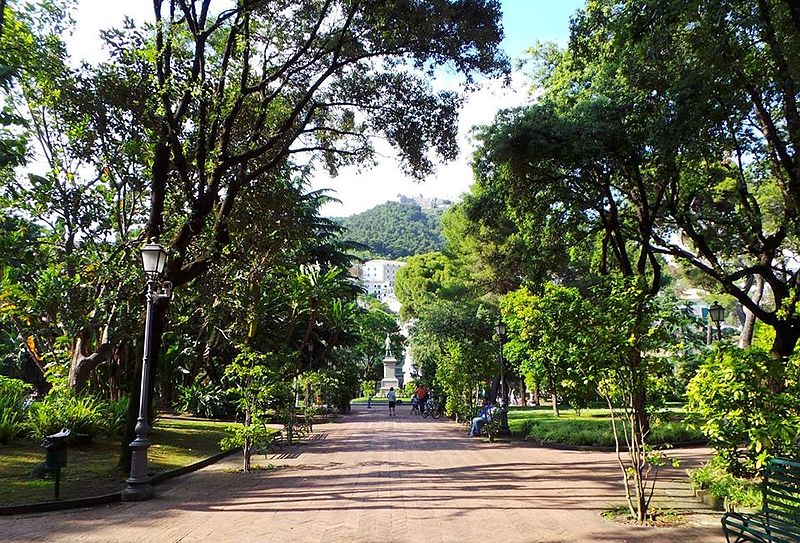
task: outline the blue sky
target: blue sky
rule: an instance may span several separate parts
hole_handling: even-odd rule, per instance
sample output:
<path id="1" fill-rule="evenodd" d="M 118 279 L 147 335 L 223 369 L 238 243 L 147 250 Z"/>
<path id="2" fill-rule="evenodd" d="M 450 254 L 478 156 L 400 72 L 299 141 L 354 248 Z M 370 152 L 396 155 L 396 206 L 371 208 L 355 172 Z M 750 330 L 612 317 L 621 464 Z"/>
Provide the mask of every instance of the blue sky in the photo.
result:
<path id="1" fill-rule="evenodd" d="M 349 169 L 342 170 L 337 178 L 331 180 L 322 174 L 315 179 L 314 188 L 330 188 L 342 204 L 330 204 L 323 209 L 323 214 L 330 216 L 346 216 L 361 212 L 390 200 L 396 200 L 397 194 L 426 196 L 455 200 L 473 184 L 469 161 L 473 149 L 468 134 L 473 125 L 490 123 L 498 109 L 520 105 L 529 100 L 527 82 L 518 75 L 512 88 L 502 88 L 498 82 L 486 81 L 481 90 L 469 98 L 461 113 L 460 132 L 460 156 L 456 161 L 440 166 L 435 174 L 421 184 L 401 175 L 394 158 L 384 158 L 376 168 L 365 172 Z M 507 54 L 513 59 L 519 58 L 525 50 L 539 41 L 555 41 L 562 46 L 567 46 L 570 16 L 584 5 L 584 0 L 501 0 L 505 36 L 502 45 Z"/>
<path id="2" fill-rule="evenodd" d="M 341 200 L 342 204 L 332 204 L 322 210 L 325 215 L 344 216 L 359 212 L 396 198 L 397 194 L 433 196 L 454 199 L 469 188 L 472 178 L 468 164 L 471 151 L 468 133 L 472 125 L 489 123 L 498 109 L 523 104 L 528 98 L 528 88 L 520 76 L 512 89 L 501 88 L 498 82 L 485 81 L 482 89 L 469 98 L 461 115 L 460 131 L 461 155 L 457 161 L 440 167 L 436 175 L 420 184 L 406 178 L 400 173 L 395 160 L 390 156 L 382 158 L 377 168 L 366 172 L 344 169 L 336 179 L 330 179 L 321 174 L 315 180 L 313 188 L 329 188 L 336 191 L 333 195 Z M 567 44 L 570 16 L 584 5 L 584 0 L 501 0 L 505 36 L 502 46 L 512 59 L 519 58 L 525 50 L 537 41 L 555 41 L 563 46 Z M 96 59 L 100 48 L 99 29 L 120 25 L 123 15 L 129 15 L 137 21 L 152 20 L 152 2 L 145 0 L 79 0 L 75 17 L 78 25 L 69 45 L 73 58 Z"/>
<path id="3" fill-rule="evenodd" d="M 584 0 L 502 0 L 503 18 L 503 24 L 505 35 L 503 46 L 508 54 L 515 57 L 519 55 L 536 41 L 556 41 L 565 46 L 568 38 L 569 17 L 584 5 Z"/>

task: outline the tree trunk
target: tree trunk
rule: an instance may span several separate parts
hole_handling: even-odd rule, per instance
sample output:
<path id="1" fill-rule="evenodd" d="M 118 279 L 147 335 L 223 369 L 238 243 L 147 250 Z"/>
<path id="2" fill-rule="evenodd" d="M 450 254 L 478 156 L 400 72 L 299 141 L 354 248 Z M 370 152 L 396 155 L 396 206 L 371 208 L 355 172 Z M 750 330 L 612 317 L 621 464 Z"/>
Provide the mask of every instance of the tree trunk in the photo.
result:
<path id="1" fill-rule="evenodd" d="M 638 426 L 642 432 L 643 440 L 646 440 L 650 430 L 649 416 L 647 412 L 646 375 L 643 373 L 641 353 L 635 349 L 630 351 L 628 355 L 632 382 L 631 383 L 632 389 L 630 392 L 632 406 Z"/>
<path id="2" fill-rule="evenodd" d="M 89 346 L 90 332 L 87 330 L 82 331 L 78 336 L 75 342 L 68 380 L 69 388 L 74 392 L 80 393 L 84 390 L 92 372 L 101 364 L 107 361 L 112 353 L 112 346 L 108 339 L 108 328 L 106 327 L 103 332 L 100 344 L 95 351 L 90 353 Z"/>
<path id="3" fill-rule="evenodd" d="M 747 348 L 751 346 L 753 337 L 756 318 L 754 314 L 750 310 L 743 306 L 743 310 L 745 317 L 738 345 L 741 348 Z M 763 295 L 764 287 L 764 278 L 759 274 L 756 278 L 755 285 L 756 289 L 753 298 L 753 302 L 757 305 L 759 305 Z"/>
<path id="4" fill-rule="evenodd" d="M 559 417 L 560 415 L 558 404 L 558 399 L 557 392 L 554 390 L 551 396 L 552 408 L 553 412 L 556 417 Z"/>
<path id="5" fill-rule="evenodd" d="M 776 393 L 780 393 L 786 388 L 785 371 L 788 360 L 793 353 L 799 337 L 800 337 L 800 331 L 792 322 L 788 323 L 783 321 L 773 328 L 776 335 L 770 353 L 773 360 L 773 366 L 770 372 L 770 381 L 769 385 L 771 390 Z"/>
<path id="6" fill-rule="evenodd" d="M 245 473 L 249 473 L 251 469 L 251 461 L 252 445 L 251 440 L 247 433 L 243 444 L 243 470 Z M 249 428 L 252 423 L 252 415 L 250 406 L 248 401 L 248 404 L 245 409 L 245 417 L 244 424 L 245 428 Z"/>
<path id="7" fill-rule="evenodd" d="M 634 392 L 633 401 L 633 406 L 637 421 L 645 440 L 649 434 L 650 428 L 649 417 L 646 410 L 646 392 L 643 386 L 640 386 L 638 390 Z"/>

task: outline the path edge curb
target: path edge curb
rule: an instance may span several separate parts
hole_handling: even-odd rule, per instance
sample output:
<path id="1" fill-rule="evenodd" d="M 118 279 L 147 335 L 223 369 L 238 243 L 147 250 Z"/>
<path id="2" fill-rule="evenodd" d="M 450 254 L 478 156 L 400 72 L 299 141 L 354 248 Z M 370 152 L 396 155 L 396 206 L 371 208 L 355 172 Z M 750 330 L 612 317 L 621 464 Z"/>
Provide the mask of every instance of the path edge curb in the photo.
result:
<path id="1" fill-rule="evenodd" d="M 53 500 L 49 501 L 7 506 L 0 506 L 0 516 L 20 515 L 89 507 L 114 503 L 121 501 L 121 491 L 106 494 L 66 500 Z M 237 447 L 217 454 L 189 465 L 155 475 L 151 479 L 151 484 L 155 486 L 167 480 L 193 472 L 213 464 L 241 450 L 241 448 Z"/>

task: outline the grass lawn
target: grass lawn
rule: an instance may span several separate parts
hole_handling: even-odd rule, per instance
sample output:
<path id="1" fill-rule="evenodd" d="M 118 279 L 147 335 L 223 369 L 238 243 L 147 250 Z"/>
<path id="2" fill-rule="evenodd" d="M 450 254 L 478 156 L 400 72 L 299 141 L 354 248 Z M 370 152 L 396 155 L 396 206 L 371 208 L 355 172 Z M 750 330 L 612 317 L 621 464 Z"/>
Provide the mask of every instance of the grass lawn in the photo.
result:
<path id="1" fill-rule="evenodd" d="M 608 409 L 583 409 L 578 417 L 572 409 L 562 409 L 560 418 L 554 415 L 550 406 L 511 408 L 509 412 L 509 426 L 513 434 L 525 435 L 527 439 L 539 442 L 552 442 L 573 445 L 602 446 L 614 446 L 614 438 Z M 653 419 L 649 442 L 653 444 L 668 443 L 674 445 L 687 442 L 703 441 L 704 437 L 699 431 L 688 428 L 684 420 L 685 414 L 682 407 L 671 407 L 661 420 Z"/>
<path id="2" fill-rule="evenodd" d="M 220 452 L 219 442 L 225 434 L 225 428 L 231 423 L 189 419 L 158 418 L 150 436 L 152 444 L 148 451 L 148 465 L 151 473 L 167 471 L 191 464 Z M 120 442 L 97 437 L 92 443 L 69 448 L 66 468 L 62 469 L 60 498 L 65 499 L 104 494 L 120 490 L 126 478 L 116 467 L 120 450 Z M 0 445 L 0 505 L 12 505 L 51 500 L 54 496 L 54 478 L 49 473 L 46 479 L 35 479 L 31 473 L 44 459 L 44 450 L 35 441 L 18 439 L 7 445 Z"/>

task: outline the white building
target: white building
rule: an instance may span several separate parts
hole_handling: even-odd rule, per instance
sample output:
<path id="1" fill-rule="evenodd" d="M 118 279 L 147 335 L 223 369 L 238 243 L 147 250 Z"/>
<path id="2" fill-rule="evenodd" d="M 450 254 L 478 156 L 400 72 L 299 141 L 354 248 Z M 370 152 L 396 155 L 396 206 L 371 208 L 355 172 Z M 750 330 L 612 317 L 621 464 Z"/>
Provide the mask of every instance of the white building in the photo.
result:
<path id="1" fill-rule="evenodd" d="M 377 298 L 387 305 L 393 311 L 398 312 L 400 305 L 396 298 L 394 288 L 394 280 L 396 272 L 407 263 L 400 261 L 378 259 L 365 262 L 360 271 L 359 277 L 367 293 Z"/>

